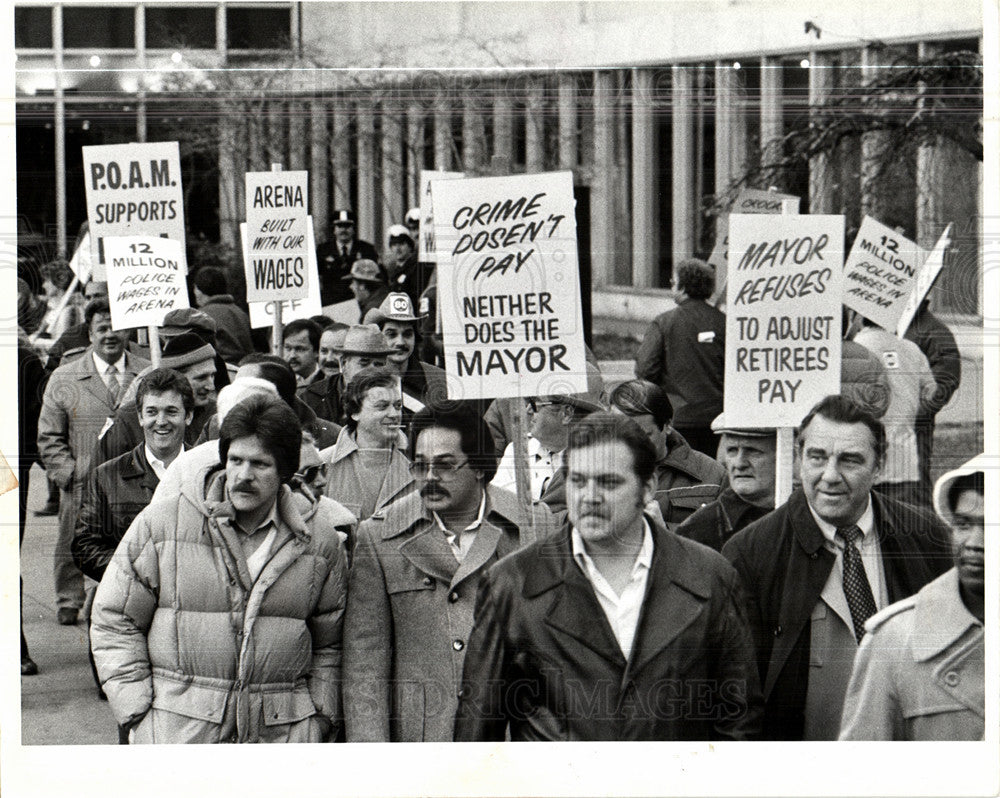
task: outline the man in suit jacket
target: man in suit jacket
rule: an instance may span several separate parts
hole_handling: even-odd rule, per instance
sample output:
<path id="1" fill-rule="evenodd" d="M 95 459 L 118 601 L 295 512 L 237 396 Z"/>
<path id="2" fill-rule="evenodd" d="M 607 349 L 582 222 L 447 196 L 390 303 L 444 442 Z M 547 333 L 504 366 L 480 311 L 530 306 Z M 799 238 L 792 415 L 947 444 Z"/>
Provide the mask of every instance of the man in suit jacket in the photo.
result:
<path id="1" fill-rule="evenodd" d="M 70 548 L 86 478 L 90 471 L 99 433 L 114 413 L 118 400 L 139 371 L 150 364 L 125 351 L 127 332 L 112 330 L 109 303 L 104 299 L 97 299 L 87 304 L 85 311 L 91 345 L 81 356 L 57 368 L 50 378 L 44 394 L 38 426 L 38 447 L 48 475 L 61 489 L 58 538 L 55 549 L 54 566 L 58 622 L 65 625 L 75 625 L 84 598 L 83 575 L 73 562 Z"/>
<path id="2" fill-rule="evenodd" d="M 758 666 L 765 697 L 764 736 L 769 739 L 829 740 L 837 737 L 843 701 L 865 622 L 877 611 L 918 591 L 950 567 L 949 532 L 939 520 L 909 505 L 872 494 L 886 451 L 886 435 L 881 423 L 847 397 L 836 395 L 824 398 L 804 417 L 797 440 L 802 486 L 782 506 L 734 535 L 721 550 L 741 574 L 756 639 Z"/>
<path id="3" fill-rule="evenodd" d="M 412 470 L 420 490 L 391 505 L 360 525 L 350 576 L 345 634 L 344 698 L 347 741 L 451 741 L 465 649 L 472 626 L 472 610 L 477 587 L 486 569 L 496 560 L 550 530 L 551 516 L 543 505 L 536 508 L 531 527 L 522 526 L 513 494 L 487 486 L 496 468 L 496 456 L 486 424 L 466 408 L 446 412 L 427 408 L 414 416 L 415 443 Z"/>
<path id="4" fill-rule="evenodd" d="M 569 522 L 559 534 L 505 558 L 485 575 L 476 603 L 474 628 L 468 647 L 454 738 L 460 741 L 502 741 L 508 726 L 511 740 L 678 740 L 745 739 L 759 732 L 762 706 L 751 641 L 736 573 L 717 552 L 674 535 L 642 511 L 655 492 L 655 449 L 644 431 L 631 419 L 617 414 L 594 413 L 571 431 L 567 452 Z"/>
<path id="5" fill-rule="evenodd" d="M 354 297 L 343 278 L 350 273 L 353 263 L 361 258 L 378 262 L 379 258 L 377 251 L 371 243 L 355 238 L 355 218 L 352 211 L 343 209 L 333 211 L 333 238 L 317 247 L 317 259 L 321 288 L 321 304 L 325 306 L 349 300 Z"/>

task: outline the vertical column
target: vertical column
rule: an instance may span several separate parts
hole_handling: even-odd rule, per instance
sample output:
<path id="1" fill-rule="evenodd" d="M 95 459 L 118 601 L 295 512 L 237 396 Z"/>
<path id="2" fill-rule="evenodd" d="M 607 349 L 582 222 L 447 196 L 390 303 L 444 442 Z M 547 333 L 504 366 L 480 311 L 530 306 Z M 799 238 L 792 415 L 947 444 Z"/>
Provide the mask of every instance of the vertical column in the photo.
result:
<path id="1" fill-rule="evenodd" d="M 333 109 L 333 137 L 331 143 L 331 163 L 333 171 L 333 198 L 335 209 L 351 208 L 351 142 L 350 119 L 353 109 L 351 101 L 339 95 Z"/>
<path id="2" fill-rule="evenodd" d="M 390 225 L 403 222 L 405 193 L 403 162 L 403 130 L 402 111 L 388 105 L 384 102 L 382 108 L 381 124 L 382 198 L 382 230 L 387 231 Z"/>
<path id="3" fill-rule="evenodd" d="M 285 150 L 285 105 L 280 96 L 272 96 L 267 101 L 267 137 L 266 141 L 267 163 L 266 168 L 270 169 L 271 164 L 280 163 L 287 169 L 288 162 Z"/>
<path id="4" fill-rule="evenodd" d="M 809 214 L 828 214 L 833 213 L 832 173 L 828 155 L 820 154 L 810 159 L 809 168 L 809 187 L 808 208 Z M 825 101 L 833 85 L 833 68 L 830 56 L 813 51 L 809 55 L 810 66 L 809 73 L 809 95 L 810 115 L 814 114 L 813 108 Z"/>
<path id="5" fill-rule="evenodd" d="M 672 72 L 671 115 L 672 119 L 672 241 L 673 265 L 691 256 L 694 250 L 694 165 L 695 153 L 692 118 L 694 67 L 690 65 L 673 65 Z"/>
<path id="6" fill-rule="evenodd" d="M 594 155 L 593 178 L 591 190 L 591 228 L 592 288 L 598 288 L 613 283 L 614 267 L 613 185 L 614 163 L 613 140 L 613 89 L 611 73 L 599 71 L 594 73 L 593 88 L 594 116 Z"/>
<path id="7" fill-rule="evenodd" d="M 467 93 L 463 100 L 462 122 L 463 136 L 463 169 L 468 172 L 475 171 L 484 165 L 484 135 L 482 114 L 477 96 L 473 93 Z"/>
<path id="8" fill-rule="evenodd" d="M 875 182 L 885 144 L 885 134 L 880 132 L 867 132 L 862 135 L 861 144 L 861 215 L 871 215 L 877 219 L 882 218 L 880 197 Z M 862 49 L 861 75 L 862 83 L 874 79 L 878 73 L 878 55 L 870 46 Z"/>
<path id="9" fill-rule="evenodd" d="M 936 196 L 938 163 L 936 143 L 920 146 L 917 153 L 916 176 L 916 243 L 926 249 L 931 248 L 940 232 Z M 918 57 L 923 59 L 933 54 L 933 46 L 921 41 L 918 46 Z M 922 82 L 918 88 L 920 94 L 924 94 L 925 86 Z M 922 110 L 924 101 L 922 97 L 918 102 Z"/>
<path id="10" fill-rule="evenodd" d="M 56 237 L 57 253 L 59 257 L 65 258 L 67 254 L 66 239 L 67 228 L 66 207 L 65 119 L 65 102 L 62 82 L 63 66 L 63 29 L 62 4 L 56 3 L 53 8 L 52 18 L 53 24 L 54 70 L 54 144 Z"/>
<path id="11" fill-rule="evenodd" d="M 451 108 L 446 94 L 442 92 L 435 97 L 433 114 L 434 124 L 434 169 L 439 170 L 450 170 L 452 166 L 451 113 Z"/>
<path id="12" fill-rule="evenodd" d="M 327 119 L 323 101 L 317 98 L 312 101 L 310 119 L 310 207 L 314 222 L 314 231 L 317 244 L 325 242 L 328 236 L 329 202 L 329 184 L 330 166 L 328 158 L 328 140 Z"/>
<path id="13" fill-rule="evenodd" d="M 306 148 L 307 142 L 305 121 L 308 112 L 302 101 L 297 99 L 288 101 L 287 105 L 288 119 L 288 162 L 290 170 L 302 170 L 306 168 Z"/>
<path id="14" fill-rule="evenodd" d="M 136 108 L 136 142 L 147 142 L 147 114 L 146 95 L 144 82 L 146 63 L 145 6 L 140 2 L 135 8 L 134 27 L 134 36 L 136 48 L 136 63 L 139 73 Z"/>
<path id="15" fill-rule="evenodd" d="M 289 40 L 292 52 L 297 57 L 301 57 L 302 52 L 301 29 L 301 2 L 292 2 L 290 5 L 290 23 Z"/>
<path id="16" fill-rule="evenodd" d="M 529 80 L 527 88 L 525 125 L 526 123 L 526 172 L 531 173 L 543 172 L 545 168 L 544 135 L 544 85 L 540 77 L 536 77 Z"/>
<path id="17" fill-rule="evenodd" d="M 371 101 L 367 99 L 360 99 L 357 105 L 358 150 L 357 205 L 356 211 L 358 237 L 371 241 L 381 250 L 381 246 L 375 239 L 377 234 L 376 207 L 376 189 L 374 159 L 374 109 Z"/>
<path id="18" fill-rule="evenodd" d="M 765 57 L 761 59 L 761 97 L 760 101 L 761 151 L 763 164 L 772 163 L 781 156 L 780 141 L 783 134 L 782 97 L 783 90 L 782 64 L 780 59 Z"/>
<path id="19" fill-rule="evenodd" d="M 576 169 L 578 162 L 577 121 L 577 92 L 576 77 L 571 73 L 560 72 L 558 80 L 558 165 L 560 170 Z"/>
<path id="20" fill-rule="evenodd" d="M 253 104 L 246 120 L 247 130 L 248 171 L 266 171 L 263 138 L 264 133 L 262 129 L 263 125 L 262 107 L 258 104 Z"/>
<path id="21" fill-rule="evenodd" d="M 220 241 L 224 246 L 239 247 L 239 223 L 242 213 L 237 202 L 236 182 L 238 178 L 235 163 L 237 129 L 232 116 L 221 112 L 218 124 L 219 190 L 219 217 Z"/>
<path id="22" fill-rule="evenodd" d="M 739 118 L 737 103 L 736 76 L 730 62 L 716 61 L 715 66 L 715 151 L 714 165 L 715 171 L 714 190 L 716 195 L 720 196 L 726 193 L 736 172 L 737 153 L 735 151 L 734 134 Z M 720 214 L 716 219 L 716 240 L 725 236 L 728 227 L 724 215 Z"/>
<path id="23" fill-rule="evenodd" d="M 657 195 L 655 188 L 656 154 L 652 100 L 653 72 L 643 69 L 632 69 L 632 162 L 632 285 L 639 287 L 655 286 L 659 245 L 657 225 Z"/>
<path id="24" fill-rule="evenodd" d="M 216 51 L 220 66 L 224 65 L 227 55 L 227 34 L 226 11 L 226 6 L 225 2 L 219 2 L 216 8 L 216 16 L 215 20 L 216 28 Z"/>
<path id="25" fill-rule="evenodd" d="M 420 171 L 424 168 L 425 160 L 425 152 L 424 139 L 425 125 L 422 107 L 417 103 L 411 103 L 407 110 L 407 195 L 407 207 L 420 206 L 419 185 Z"/>
<path id="26" fill-rule="evenodd" d="M 497 89 L 493 102 L 493 149 L 492 156 L 498 158 L 505 159 L 507 163 L 513 163 L 513 106 L 510 98 L 507 94 L 505 86 L 501 84 Z"/>
<path id="27" fill-rule="evenodd" d="M 245 215 L 245 173 L 251 170 L 249 165 L 250 135 L 250 129 L 247 124 L 238 122 L 241 114 L 246 115 L 248 108 L 235 102 L 226 108 L 233 118 L 233 156 L 235 187 L 235 207 L 238 220 Z"/>

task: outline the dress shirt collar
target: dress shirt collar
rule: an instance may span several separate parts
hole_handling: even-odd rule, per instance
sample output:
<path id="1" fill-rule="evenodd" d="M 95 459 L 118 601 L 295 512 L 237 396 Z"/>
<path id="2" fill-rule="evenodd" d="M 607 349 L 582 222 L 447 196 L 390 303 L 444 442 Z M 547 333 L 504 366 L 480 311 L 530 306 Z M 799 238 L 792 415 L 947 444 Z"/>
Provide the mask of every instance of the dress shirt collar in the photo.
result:
<path id="1" fill-rule="evenodd" d="M 861 530 L 862 536 L 859 543 L 862 545 L 870 540 L 869 533 L 874 530 L 875 524 L 872 500 L 869 492 L 868 503 L 864 512 L 855 524 Z M 837 527 L 820 518 L 811 506 L 806 503 L 826 542 L 840 548 L 840 542 L 836 540 Z"/>
<path id="2" fill-rule="evenodd" d="M 647 570 L 651 569 L 653 550 L 653 540 L 648 521 L 643 516 L 643 540 L 631 572 L 632 580 L 643 569 Z M 575 527 L 571 527 L 571 543 L 573 557 L 588 576 L 593 582 L 593 573 L 598 572 L 596 567 L 587 551 L 582 537 Z"/>
<path id="3" fill-rule="evenodd" d="M 318 364 L 313 372 L 304 378 L 296 374 L 297 388 L 301 388 L 310 385 L 317 376 L 320 371 Z"/>
<path id="4" fill-rule="evenodd" d="M 110 365 L 114 365 L 117 371 L 117 375 L 124 375 L 125 367 L 126 358 L 124 352 L 114 364 L 109 364 L 98 356 L 95 352 L 92 352 L 92 357 L 97 371 L 103 380 L 107 380 L 107 371 Z"/>
<path id="5" fill-rule="evenodd" d="M 482 523 L 485 515 L 486 503 L 486 491 L 483 490 L 480 504 L 477 516 L 470 524 L 461 531 L 463 533 L 477 530 Z M 436 511 L 431 511 L 433 519 L 440 529 L 452 540 L 456 535 L 448 529 Z"/>

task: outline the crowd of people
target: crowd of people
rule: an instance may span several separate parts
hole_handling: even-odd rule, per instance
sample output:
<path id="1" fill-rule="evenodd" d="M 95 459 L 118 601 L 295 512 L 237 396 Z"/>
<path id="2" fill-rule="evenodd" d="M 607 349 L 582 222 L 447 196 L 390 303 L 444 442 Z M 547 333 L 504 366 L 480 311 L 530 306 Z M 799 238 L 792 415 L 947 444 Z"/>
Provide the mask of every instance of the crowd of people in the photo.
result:
<path id="1" fill-rule="evenodd" d="M 487 401 L 450 399 L 435 318 L 434 265 L 417 261 L 418 208 L 390 229 L 385 254 L 356 237 L 350 210 L 335 211 L 331 239 L 317 249 L 323 305 L 355 301 L 359 324 L 343 325 L 324 315 L 285 323 L 278 351 L 271 353 L 216 264 L 191 264 L 192 308 L 169 312 L 161 325 L 158 364 L 131 330 L 114 330 L 106 284 L 88 281 L 78 300 L 61 301 L 73 278 L 64 262 L 49 263 L 37 285 L 18 281 L 21 528 L 24 535 L 29 468 L 36 462 L 53 488 L 42 511 L 60 515 L 54 561 L 57 623 L 87 625 L 97 693 L 111 705 L 121 743 L 520 740 L 982 739 L 984 731 L 984 464 L 975 459 L 931 485 L 933 419 L 959 386 L 961 364 L 953 336 L 924 303 L 904 341 L 864 320 L 844 349 L 841 393 L 824 398 L 803 417 L 795 437 L 796 489 L 775 507 L 776 430 L 730 424 L 723 412 L 725 316 L 713 303 L 714 270 L 693 258 L 677 265 L 677 306 L 654 319 L 637 351 L 635 378 L 611 385 L 589 350 L 585 392 Z M 39 672 L 21 632 L 22 675 Z"/>

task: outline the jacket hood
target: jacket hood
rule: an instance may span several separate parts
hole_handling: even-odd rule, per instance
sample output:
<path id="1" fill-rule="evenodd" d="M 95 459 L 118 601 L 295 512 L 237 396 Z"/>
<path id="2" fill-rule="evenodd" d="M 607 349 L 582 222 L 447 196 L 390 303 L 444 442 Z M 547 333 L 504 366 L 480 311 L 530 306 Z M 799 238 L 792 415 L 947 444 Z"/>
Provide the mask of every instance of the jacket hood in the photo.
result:
<path id="1" fill-rule="evenodd" d="M 953 516 L 952 509 L 948 504 L 948 493 L 951 487 L 958 478 L 980 472 L 986 473 L 987 469 L 996 467 L 995 458 L 990 458 L 981 453 L 958 468 L 948 472 L 941 476 L 937 481 L 934 488 L 933 504 L 935 510 L 942 519 L 951 526 L 953 525 Z"/>

